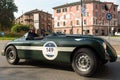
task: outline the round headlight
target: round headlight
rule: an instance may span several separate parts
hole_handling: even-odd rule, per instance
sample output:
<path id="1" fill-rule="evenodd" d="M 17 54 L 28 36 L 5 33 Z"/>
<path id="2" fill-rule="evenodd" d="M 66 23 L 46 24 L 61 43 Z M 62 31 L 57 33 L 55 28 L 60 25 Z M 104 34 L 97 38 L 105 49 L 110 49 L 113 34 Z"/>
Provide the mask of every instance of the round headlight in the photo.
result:
<path id="1" fill-rule="evenodd" d="M 103 42 L 103 46 L 105 50 L 107 47 L 106 43 Z"/>

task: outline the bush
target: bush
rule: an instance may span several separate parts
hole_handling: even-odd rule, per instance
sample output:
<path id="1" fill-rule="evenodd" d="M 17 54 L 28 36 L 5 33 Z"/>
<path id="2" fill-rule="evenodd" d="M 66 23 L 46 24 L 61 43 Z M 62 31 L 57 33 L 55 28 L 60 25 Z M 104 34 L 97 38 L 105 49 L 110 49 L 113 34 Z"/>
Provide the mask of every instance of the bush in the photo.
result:
<path id="1" fill-rule="evenodd" d="M 13 33 L 17 33 L 15 32 L 19 33 L 24 32 L 24 33 L 29 31 L 29 27 L 31 26 L 28 25 L 16 24 L 11 28 L 11 32 Z"/>
<path id="2" fill-rule="evenodd" d="M 11 33 L 5 33 L 5 37 L 16 37 L 17 38 L 23 36 L 23 34 L 19 33 L 15 33 L 9 32 Z"/>

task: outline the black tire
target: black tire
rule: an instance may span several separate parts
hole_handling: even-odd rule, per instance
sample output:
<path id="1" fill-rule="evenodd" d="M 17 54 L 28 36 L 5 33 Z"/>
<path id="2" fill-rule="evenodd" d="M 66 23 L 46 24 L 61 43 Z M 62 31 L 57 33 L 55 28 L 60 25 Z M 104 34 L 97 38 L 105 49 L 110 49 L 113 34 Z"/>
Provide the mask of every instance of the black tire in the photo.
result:
<path id="1" fill-rule="evenodd" d="M 15 65 L 19 63 L 19 60 L 16 48 L 13 46 L 9 46 L 8 48 L 7 46 L 6 53 L 6 58 L 9 64 Z"/>
<path id="2" fill-rule="evenodd" d="M 107 62 L 108 64 L 108 60 L 104 60 L 106 61 L 101 62 L 104 66 Z"/>
<path id="3" fill-rule="evenodd" d="M 86 76 L 88 77 L 93 75 L 93 73 L 94 75 L 97 70 L 99 62 L 98 64 L 98 58 L 97 57 L 91 49 L 87 48 L 82 48 L 80 49 L 77 51 L 76 50 L 74 57 L 73 55 L 72 66 L 75 72 L 77 72 L 79 75 Z"/>

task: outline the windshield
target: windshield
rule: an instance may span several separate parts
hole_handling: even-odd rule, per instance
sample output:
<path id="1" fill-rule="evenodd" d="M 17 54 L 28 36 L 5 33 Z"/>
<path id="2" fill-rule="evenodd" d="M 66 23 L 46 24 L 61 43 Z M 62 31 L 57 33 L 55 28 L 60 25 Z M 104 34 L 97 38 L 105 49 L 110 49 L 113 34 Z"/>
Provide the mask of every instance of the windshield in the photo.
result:
<path id="1" fill-rule="evenodd" d="M 28 33 L 25 33 L 24 36 L 26 39 L 28 35 Z"/>

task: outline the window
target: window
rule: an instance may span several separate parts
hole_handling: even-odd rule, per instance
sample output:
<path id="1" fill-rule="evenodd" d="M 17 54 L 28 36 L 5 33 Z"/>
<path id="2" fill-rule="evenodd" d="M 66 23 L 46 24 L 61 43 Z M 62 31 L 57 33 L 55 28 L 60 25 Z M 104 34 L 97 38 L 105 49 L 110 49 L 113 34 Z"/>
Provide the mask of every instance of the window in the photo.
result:
<path id="1" fill-rule="evenodd" d="M 72 33 L 72 29 L 70 29 L 69 31 L 70 35 Z"/>
<path id="2" fill-rule="evenodd" d="M 77 10 L 79 10 L 79 6 L 77 4 L 76 9 Z"/>
<path id="3" fill-rule="evenodd" d="M 64 30 L 64 34 L 66 34 L 66 30 Z"/>
<path id="4" fill-rule="evenodd" d="M 102 24 L 103 26 L 105 21 L 103 19 Z"/>
<path id="5" fill-rule="evenodd" d="M 64 19 L 66 19 L 66 15 L 64 15 Z"/>
<path id="6" fill-rule="evenodd" d="M 96 18 L 96 24 L 98 24 L 98 20 Z"/>
<path id="7" fill-rule="evenodd" d="M 67 12 L 67 8 L 63 8 L 62 11 L 63 12 Z"/>
<path id="8" fill-rule="evenodd" d="M 116 11 L 116 9 L 117 8 L 113 7 L 114 11 Z"/>
<path id="9" fill-rule="evenodd" d="M 102 5 L 102 10 L 105 10 L 105 5 Z"/>
<path id="10" fill-rule="evenodd" d="M 114 13 L 113 16 L 114 19 L 116 17 Z"/>
<path id="11" fill-rule="evenodd" d="M 114 27 L 116 25 L 116 21 L 114 21 Z"/>
<path id="12" fill-rule="evenodd" d="M 88 21 L 84 20 L 84 24 L 87 24 L 87 22 Z"/>
<path id="13" fill-rule="evenodd" d="M 105 35 L 105 31 L 103 29 L 102 31 L 102 35 Z"/>
<path id="14" fill-rule="evenodd" d="M 120 32 L 120 29 L 118 29 L 118 32 Z"/>
<path id="15" fill-rule="evenodd" d="M 90 30 L 86 30 L 87 33 L 90 33 Z"/>
<path id="16" fill-rule="evenodd" d="M 67 12 L 67 8 L 65 8 L 65 12 Z"/>
<path id="17" fill-rule="evenodd" d="M 93 18 L 93 24 L 95 24 L 95 18 Z"/>
<path id="18" fill-rule="evenodd" d="M 60 23 L 58 21 L 57 26 L 60 26 Z"/>
<path id="19" fill-rule="evenodd" d="M 65 9 L 63 7 L 62 12 L 65 12 Z"/>
<path id="20" fill-rule="evenodd" d="M 80 25 L 79 20 L 76 20 L 76 25 Z"/>
<path id="21" fill-rule="evenodd" d="M 86 15 L 89 16 L 89 12 L 87 12 Z"/>
<path id="22" fill-rule="evenodd" d="M 96 9 L 98 9 L 98 6 L 96 4 Z"/>
<path id="23" fill-rule="evenodd" d="M 89 12 L 86 12 L 82 15 L 86 17 L 89 16 Z"/>
<path id="24" fill-rule="evenodd" d="M 95 33 L 98 33 L 98 30 L 96 28 Z"/>
<path id="25" fill-rule="evenodd" d="M 61 9 L 57 9 L 57 13 L 60 13 L 61 11 Z"/>
<path id="26" fill-rule="evenodd" d="M 66 26 L 66 24 L 67 23 L 63 22 L 63 26 Z"/>
<path id="27" fill-rule="evenodd" d="M 73 24 L 72 20 L 70 23 L 71 27 Z"/>

